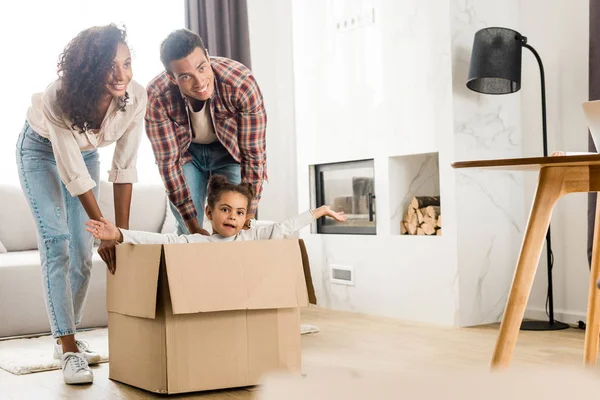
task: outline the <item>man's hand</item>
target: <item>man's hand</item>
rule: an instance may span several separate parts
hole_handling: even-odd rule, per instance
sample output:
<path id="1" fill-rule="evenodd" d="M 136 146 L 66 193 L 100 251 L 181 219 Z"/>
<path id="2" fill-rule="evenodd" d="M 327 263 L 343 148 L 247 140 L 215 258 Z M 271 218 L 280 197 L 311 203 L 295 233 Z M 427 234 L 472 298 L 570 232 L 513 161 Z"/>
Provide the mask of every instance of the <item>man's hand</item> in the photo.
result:
<path id="1" fill-rule="evenodd" d="M 103 261 L 107 264 L 108 269 L 113 275 L 116 270 L 116 256 L 115 247 L 117 243 L 113 239 L 112 241 L 102 240 L 100 245 L 98 249 L 98 253 L 101 257 Z"/>
<path id="2" fill-rule="evenodd" d="M 191 232 L 194 234 L 199 234 L 207 236 L 210 236 L 210 233 L 206 230 L 202 228 L 198 227 L 195 232 Z"/>
<path id="3" fill-rule="evenodd" d="M 250 229 L 251 220 L 255 218 L 255 216 L 250 214 L 248 214 L 246 218 L 246 220 L 244 224 L 243 229 L 246 230 Z"/>
<path id="4" fill-rule="evenodd" d="M 193 219 L 188 225 L 188 230 L 189 230 L 191 234 L 199 234 L 207 236 L 210 236 L 209 232 L 201 227 L 196 219 Z"/>

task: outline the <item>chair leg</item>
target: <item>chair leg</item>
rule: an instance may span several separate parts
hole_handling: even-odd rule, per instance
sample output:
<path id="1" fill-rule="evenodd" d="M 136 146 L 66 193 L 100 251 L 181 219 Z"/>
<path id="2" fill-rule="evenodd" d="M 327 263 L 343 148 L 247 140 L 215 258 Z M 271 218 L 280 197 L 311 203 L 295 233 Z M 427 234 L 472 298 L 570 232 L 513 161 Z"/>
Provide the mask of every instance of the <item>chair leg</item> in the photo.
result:
<path id="1" fill-rule="evenodd" d="M 600 232 L 600 195 L 597 201 L 596 207 L 593 248 L 592 253 L 592 262 L 589 283 L 588 305 L 587 314 L 587 320 L 585 336 L 584 359 L 585 364 L 591 366 L 595 365 L 597 361 L 600 329 L 600 290 L 597 286 L 597 282 L 600 277 L 600 252 L 598 240 Z"/>
<path id="2" fill-rule="evenodd" d="M 531 210 L 514 276 L 494 352 L 491 365 L 493 369 L 508 367 L 513 352 L 528 300 L 549 225 L 554 205 L 560 196 L 564 178 L 564 169 L 556 166 L 551 168 L 541 168 L 535 197 Z"/>

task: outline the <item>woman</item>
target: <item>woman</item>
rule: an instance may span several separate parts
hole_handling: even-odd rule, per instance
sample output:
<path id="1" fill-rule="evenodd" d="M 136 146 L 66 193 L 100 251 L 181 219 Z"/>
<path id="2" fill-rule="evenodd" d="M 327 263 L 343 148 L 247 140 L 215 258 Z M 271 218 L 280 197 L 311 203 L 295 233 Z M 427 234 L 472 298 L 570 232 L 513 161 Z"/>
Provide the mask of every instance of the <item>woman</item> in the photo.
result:
<path id="1" fill-rule="evenodd" d="M 136 158 L 147 99 L 145 89 L 132 79 L 131 55 L 126 42 L 126 32 L 112 24 L 83 30 L 67 46 L 59 58 L 58 79 L 49 85 L 44 92 L 33 95 L 24 128 L 18 139 L 16 154 L 21 184 L 36 222 L 46 304 L 53 336 L 56 340 L 54 356 L 60 358 L 65 384 L 93 383 L 93 375 L 88 364 L 98 362 L 100 357 L 81 342 L 75 340 L 76 327 L 80 323 L 91 273 L 93 244 L 93 236 L 86 231 L 84 223 L 88 218 L 99 219 L 102 215 L 98 205 L 99 159 L 97 148 L 116 142 L 111 169 L 108 173 L 108 180 L 113 182 L 116 222 L 119 227 L 128 228 L 132 186 L 137 179 Z M 98 251 L 112 273 L 115 267 L 114 242 L 102 240 Z"/>

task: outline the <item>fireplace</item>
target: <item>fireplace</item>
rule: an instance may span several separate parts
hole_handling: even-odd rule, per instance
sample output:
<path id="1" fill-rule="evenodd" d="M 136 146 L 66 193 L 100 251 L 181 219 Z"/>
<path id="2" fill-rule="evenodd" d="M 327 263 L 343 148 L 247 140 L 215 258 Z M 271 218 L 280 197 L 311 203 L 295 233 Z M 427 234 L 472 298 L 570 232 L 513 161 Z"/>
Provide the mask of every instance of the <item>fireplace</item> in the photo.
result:
<path id="1" fill-rule="evenodd" d="M 320 218 L 317 222 L 317 233 L 326 234 L 353 234 L 376 235 L 376 205 L 374 171 L 374 160 L 362 160 L 314 165 L 312 169 L 314 174 L 313 179 L 315 199 L 316 206 L 329 205 L 336 211 L 344 211 L 348 218 L 346 222 L 341 223 L 329 218 Z"/>

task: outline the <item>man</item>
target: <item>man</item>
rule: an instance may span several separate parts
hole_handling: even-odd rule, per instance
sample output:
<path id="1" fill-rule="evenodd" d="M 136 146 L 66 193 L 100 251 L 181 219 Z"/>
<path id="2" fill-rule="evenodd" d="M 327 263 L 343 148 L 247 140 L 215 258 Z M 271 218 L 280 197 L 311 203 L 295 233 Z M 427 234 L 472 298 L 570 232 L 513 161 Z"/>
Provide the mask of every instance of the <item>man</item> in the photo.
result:
<path id="1" fill-rule="evenodd" d="M 153 79 L 147 87 L 148 99 L 145 121 L 146 132 L 151 142 L 156 161 L 168 195 L 172 211 L 177 219 L 177 234 L 199 233 L 208 234 L 202 227 L 207 184 L 211 174 L 224 174 L 232 183 L 248 182 L 252 184 L 255 196 L 249 208 L 246 226 L 254 219 L 262 191 L 262 182 L 267 179 L 266 162 L 266 127 L 267 119 L 261 92 L 251 71 L 239 62 L 226 58 L 209 56 L 201 38 L 187 29 L 173 31 L 162 43 L 160 52 L 165 71 Z"/>

